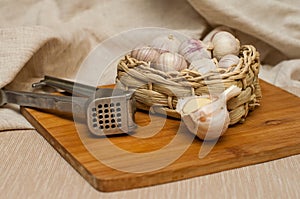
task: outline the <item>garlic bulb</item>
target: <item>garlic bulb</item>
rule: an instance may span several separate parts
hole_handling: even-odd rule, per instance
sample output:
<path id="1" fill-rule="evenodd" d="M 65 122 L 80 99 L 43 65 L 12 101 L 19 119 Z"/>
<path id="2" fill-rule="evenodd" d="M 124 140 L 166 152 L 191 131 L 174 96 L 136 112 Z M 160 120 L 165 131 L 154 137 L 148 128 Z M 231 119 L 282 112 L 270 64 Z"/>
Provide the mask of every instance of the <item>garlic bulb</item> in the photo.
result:
<path id="1" fill-rule="evenodd" d="M 227 89 L 215 99 L 211 100 L 209 97 L 201 96 L 196 96 L 180 99 L 177 104 L 176 111 L 180 113 L 183 121 L 187 127 L 190 132 L 196 135 L 201 139 L 210 140 L 216 139 L 225 133 L 228 127 L 230 122 L 229 113 L 226 105 L 228 100 L 240 94 L 242 90 L 236 86 L 232 86 Z"/>
<path id="2" fill-rule="evenodd" d="M 230 54 L 226 55 L 219 60 L 218 64 L 219 68 L 228 68 L 238 64 L 240 59 L 238 56 Z"/>
<path id="3" fill-rule="evenodd" d="M 234 37 L 231 33 L 224 31 L 219 31 L 221 32 L 216 33 L 214 37 L 212 38 L 213 52 L 213 56 L 219 60 L 224 56 L 228 54 L 238 55 L 239 53 L 240 48 L 240 44 L 239 40 Z"/>
<path id="4" fill-rule="evenodd" d="M 179 51 L 178 50 L 178 49 L 181 43 L 174 35 L 170 34 L 169 35 L 165 35 L 161 36 L 158 37 L 153 40 L 151 46 L 156 49 L 159 53 L 170 52 L 174 53 Z"/>
<path id="5" fill-rule="evenodd" d="M 182 43 L 179 47 L 179 53 L 184 56 L 184 57 L 187 61 L 191 63 L 193 61 L 198 60 L 202 58 L 211 58 L 211 52 L 208 50 L 206 49 L 209 47 L 199 40 L 195 39 L 189 39 L 189 40 L 182 42 Z"/>
<path id="6" fill-rule="evenodd" d="M 184 58 L 184 57 L 177 53 L 173 53 L 167 52 L 160 55 L 156 63 L 156 64 L 152 65 L 154 66 L 152 67 L 165 72 L 174 71 L 180 71 L 187 68 L 187 64 Z"/>
<path id="7" fill-rule="evenodd" d="M 138 47 L 131 51 L 131 55 L 132 57 L 137 59 L 141 61 L 143 61 L 155 63 L 160 55 L 156 50 L 150 47 Z"/>
<path id="8" fill-rule="evenodd" d="M 212 41 L 213 38 L 217 33 L 222 31 L 226 31 L 232 34 L 232 30 L 228 27 L 224 26 L 219 26 L 217 27 L 211 31 L 202 39 L 203 43 L 208 44 Z"/>
<path id="9" fill-rule="evenodd" d="M 202 76 L 203 75 L 211 71 L 216 70 L 217 67 L 216 66 L 213 60 L 211 59 L 205 58 L 201 58 L 201 59 L 194 61 L 190 64 L 189 69 L 192 70 L 199 72 Z"/>

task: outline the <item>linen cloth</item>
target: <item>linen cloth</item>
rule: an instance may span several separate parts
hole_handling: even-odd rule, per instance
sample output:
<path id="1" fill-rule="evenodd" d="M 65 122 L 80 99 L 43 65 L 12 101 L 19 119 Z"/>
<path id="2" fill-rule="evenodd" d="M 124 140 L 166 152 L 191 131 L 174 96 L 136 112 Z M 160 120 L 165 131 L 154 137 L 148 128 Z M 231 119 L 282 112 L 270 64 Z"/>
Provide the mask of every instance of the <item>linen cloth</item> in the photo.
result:
<path id="1" fill-rule="evenodd" d="M 19 90 L 30 90 L 32 83 L 40 79 L 45 75 L 49 75 L 67 78 L 74 78 L 79 67 L 90 51 L 100 42 L 120 32 L 134 28 L 151 27 L 162 27 L 181 31 L 191 36 L 202 38 L 210 31 L 221 25 L 232 29 L 236 36 L 245 44 L 253 44 L 260 52 L 263 66 L 260 74 L 261 78 L 294 94 L 300 96 L 300 2 L 296 0 L 274 1 L 244 1 L 166 0 L 162 1 L 158 0 L 147 1 L 143 0 L 88 0 L 84 1 L 78 0 L 32 0 L 20 1 L 0 0 L 0 87 Z M 247 167 L 189 180 L 137 190 L 116 193 L 109 195 L 96 192 L 43 140 L 18 111 L 18 106 L 7 105 L 0 108 L 0 129 L 1 151 L 1 161 L 0 174 L 1 184 L 0 188 L 2 196 L 17 198 L 24 194 L 25 197 L 45 197 L 49 198 L 66 197 L 82 198 L 86 195 L 96 197 L 127 197 L 136 196 L 159 197 L 155 192 L 162 193 L 165 198 L 172 196 L 182 196 L 186 194 L 194 198 L 204 192 L 204 197 L 223 196 L 228 198 L 250 196 L 267 197 L 285 196 L 292 198 L 299 198 L 299 165 L 300 157 L 296 156 L 255 166 Z M 102 81 L 108 83 L 114 83 L 114 73 Z M 221 190 L 218 195 L 214 195 L 213 187 L 217 187 Z M 73 188 L 80 189 L 83 185 L 82 192 L 73 192 Z M 67 176 L 70 181 L 59 181 Z M 68 190 L 62 190 L 57 186 L 64 186 Z M 32 166 L 28 163 L 37 159 Z M 212 187 L 205 185 L 208 180 Z M 46 165 L 51 162 L 51 167 Z"/>

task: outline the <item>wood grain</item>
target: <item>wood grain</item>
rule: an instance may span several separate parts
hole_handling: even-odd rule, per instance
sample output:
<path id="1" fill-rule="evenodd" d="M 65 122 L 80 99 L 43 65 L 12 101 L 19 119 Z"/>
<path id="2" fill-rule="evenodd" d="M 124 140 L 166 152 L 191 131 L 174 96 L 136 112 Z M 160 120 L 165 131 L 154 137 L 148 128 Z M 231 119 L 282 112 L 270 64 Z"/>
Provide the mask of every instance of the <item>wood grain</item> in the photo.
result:
<path id="1" fill-rule="evenodd" d="M 106 192 L 136 188 L 180 180 L 193 177 L 259 163 L 294 155 L 300 153 L 300 99 L 297 97 L 267 83 L 261 82 L 263 96 L 261 107 L 250 113 L 244 124 L 240 124 L 230 127 L 224 136 L 220 139 L 207 156 L 203 158 L 198 158 L 199 151 L 202 145 L 202 141 L 192 136 L 184 126 L 180 126 L 180 120 L 168 119 L 164 124 L 162 116 L 153 116 L 151 122 L 148 113 L 142 112 L 136 112 L 136 122 L 139 126 L 132 135 L 125 135 L 106 138 L 97 138 L 89 135 L 85 125 L 77 125 L 77 130 L 70 115 L 48 113 L 40 110 L 22 107 L 21 112 L 37 130 L 90 184 L 98 190 Z M 162 156 L 161 160 L 183 149 L 190 140 L 193 140 L 185 152 L 171 164 L 166 167 L 148 172 L 134 173 L 121 171 L 107 166 L 96 158 L 95 153 L 103 153 L 108 161 L 118 165 L 125 170 L 144 168 L 159 165 L 154 160 L 142 163 L 134 158 L 130 159 L 121 156 L 108 146 L 108 141 L 122 150 L 138 154 L 145 154 L 155 151 L 161 151 L 166 146 L 172 146 Z M 161 131 L 153 135 L 154 130 L 162 127 Z M 173 143 L 177 135 L 181 140 Z M 149 136 L 145 138 L 138 138 L 138 136 Z"/>

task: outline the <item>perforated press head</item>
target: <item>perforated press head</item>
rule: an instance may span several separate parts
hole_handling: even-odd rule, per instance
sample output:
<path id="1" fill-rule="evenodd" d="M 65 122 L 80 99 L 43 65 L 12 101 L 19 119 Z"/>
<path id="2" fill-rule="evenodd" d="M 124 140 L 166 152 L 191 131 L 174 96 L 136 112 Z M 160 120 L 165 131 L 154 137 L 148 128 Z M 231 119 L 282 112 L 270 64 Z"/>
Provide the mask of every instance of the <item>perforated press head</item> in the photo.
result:
<path id="1" fill-rule="evenodd" d="M 123 133 L 127 133 L 133 130 L 136 126 L 134 122 L 134 115 L 135 109 L 134 98 L 131 93 L 126 93 L 117 93 L 117 95 L 105 97 L 106 96 L 98 96 L 93 100 L 89 104 L 87 110 L 88 118 L 87 116 L 87 121 L 89 129 L 93 134 L 99 136 L 117 134 Z"/>
<path id="2" fill-rule="evenodd" d="M 73 82 L 68 80 L 58 78 L 49 76 L 45 76 L 45 78 L 39 82 L 32 85 L 33 87 L 37 87 L 46 85 L 64 90 L 71 93 L 76 96 L 80 96 L 84 99 L 78 98 L 71 98 L 66 102 L 65 98 L 62 100 L 62 95 L 58 98 L 51 97 L 53 100 L 53 108 L 71 107 L 70 111 L 73 112 L 73 116 L 78 119 L 84 117 L 87 121 L 88 128 L 92 134 L 102 136 L 116 134 L 127 133 L 133 130 L 136 126 L 134 122 L 135 106 L 135 101 L 133 92 L 118 89 L 104 88 L 98 88 L 91 86 Z M 6 101 L 3 97 L 0 97 L 0 104 L 1 106 L 1 100 L 3 105 Z M 6 97 L 5 93 L 0 93 L 0 95 Z M 86 118 L 84 113 L 86 109 Z M 69 107 L 65 105 L 69 103 Z M 78 103 L 83 101 L 83 103 Z"/>

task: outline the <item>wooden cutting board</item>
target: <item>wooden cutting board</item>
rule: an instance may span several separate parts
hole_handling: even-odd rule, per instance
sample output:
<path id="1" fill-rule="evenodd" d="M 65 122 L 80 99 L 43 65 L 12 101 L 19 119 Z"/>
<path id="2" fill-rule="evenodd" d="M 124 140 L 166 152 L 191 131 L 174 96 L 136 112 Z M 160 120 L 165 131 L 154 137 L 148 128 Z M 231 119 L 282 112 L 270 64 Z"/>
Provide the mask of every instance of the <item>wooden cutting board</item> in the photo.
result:
<path id="1" fill-rule="evenodd" d="M 125 135 L 106 138 L 97 138 L 90 135 L 84 125 L 77 126 L 80 132 L 78 133 L 70 116 L 57 113 L 53 114 L 34 109 L 21 107 L 21 112 L 47 141 L 94 187 L 98 190 L 106 192 L 149 186 L 208 174 L 282 158 L 300 153 L 300 98 L 286 92 L 265 82 L 261 82 L 263 96 L 261 107 L 250 113 L 244 124 L 240 124 L 230 127 L 226 133 L 204 158 L 199 158 L 198 154 L 203 142 L 190 134 L 184 126 L 180 126 L 180 120 L 167 119 L 165 123 L 161 116 L 153 116 L 151 120 L 147 112 L 136 112 L 136 122 L 139 126 L 132 135 Z M 129 157 L 118 152 L 109 145 L 115 146 L 122 151 L 133 155 Z M 143 156 L 136 155 L 150 155 L 150 159 L 143 160 Z M 97 152 L 106 157 L 102 159 L 95 155 Z M 182 155 L 177 155 L 187 146 Z M 151 134 L 161 128 L 155 135 Z M 165 167 L 161 165 L 171 163 Z M 213 145 L 212 142 L 205 146 Z M 176 160 L 173 162 L 169 159 Z"/>

